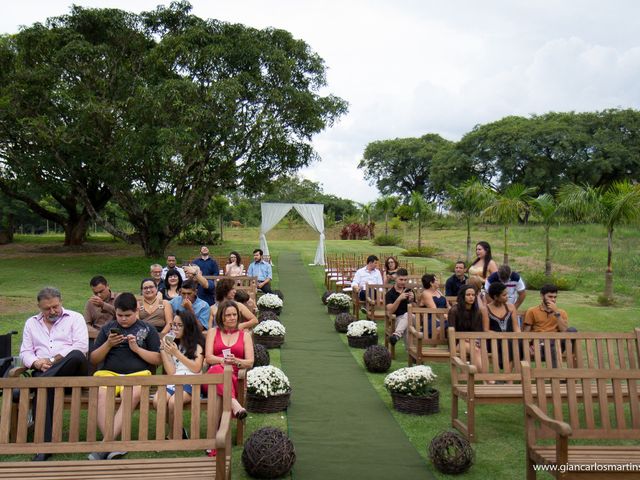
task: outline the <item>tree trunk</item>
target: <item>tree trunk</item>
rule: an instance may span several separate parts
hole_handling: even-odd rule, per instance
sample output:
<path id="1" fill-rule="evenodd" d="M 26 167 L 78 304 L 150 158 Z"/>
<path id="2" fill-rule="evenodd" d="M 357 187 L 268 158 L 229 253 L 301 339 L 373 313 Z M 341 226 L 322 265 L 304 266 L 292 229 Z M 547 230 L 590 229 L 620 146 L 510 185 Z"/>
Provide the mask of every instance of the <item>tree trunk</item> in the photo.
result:
<path id="1" fill-rule="evenodd" d="M 368 230 L 368 239 L 370 240 L 372 239 L 371 224 L 371 218 L 369 214 L 367 217 L 368 224 L 367 222 Z"/>
<path id="2" fill-rule="evenodd" d="M 388 214 L 389 213 L 385 212 L 385 235 L 388 235 Z"/>
<path id="3" fill-rule="evenodd" d="M 223 242 L 223 217 L 222 213 L 219 217 L 220 233 L 220 242 Z"/>
<path id="4" fill-rule="evenodd" d="M 607 233 L 608 233 L 608 252 L 607 267 L 605 275 L 604 297 L 610 302 L 613 300 L 613 271 L 612 267 L 613 233 L 613 228 L 610 228 Z"/>
<path id="5" fill-rule="evenodd" d="M 86 239 L 87 232 L 89 227 L 89 222 L 90 218 L 88 214 L 83 213 L 78 216 L 69 216 L 69 219 L 62 225 L 65 233 L 64 246 L 79 246 L 83 244 Z"/>
<path id="6" fill-rule="evenodd" d="M 503 263 L 504 265 L 508 265 L 509 260 L 508 251 L 508 226 L 505 225 L 504 230 L 504 254 Z"/>
<path id="7" fill-rule="evenodd" d="M 470 233 L 471 221 L 471 217 L 467 215 L 467 236 L 466 243 L 467 241 L 466 257 L 466 261 L 467 267 L 468 267 L 471 260 L 471 237 Z"/>
<path id="8" fill-rule="evenodd" d="M 140 242 L 146 257 L 151 258 L 156 258 L 163 257 L 166 248 L 172 239 L 162 234 L 157 233 L 151 234 L 148 232 L 140 232 Z"/>
<path id="9" fill-rule="evenodd" d="M 545 237 L 546 245 L 545 268 L 545 277 L 551 277 L 552 273 L 552 266 L 550 256 L 550 227 L 545 225 Z"/>
<path id="10" fill-rule="evenodd" d="M 419 217 L 418 219 L 418 251 L 422 250 L 421 249 L 421 221 Z"/>

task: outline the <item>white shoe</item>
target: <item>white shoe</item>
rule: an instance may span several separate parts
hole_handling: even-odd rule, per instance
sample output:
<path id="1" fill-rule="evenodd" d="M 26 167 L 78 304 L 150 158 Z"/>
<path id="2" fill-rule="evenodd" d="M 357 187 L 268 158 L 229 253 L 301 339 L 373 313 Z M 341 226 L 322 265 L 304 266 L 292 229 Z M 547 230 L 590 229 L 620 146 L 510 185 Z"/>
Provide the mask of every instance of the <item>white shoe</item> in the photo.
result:
<path id="1" fill-rule="evenodd" d="M 91 460 L 105 460 L 109 454 L 109 452 L 93 452 L 88 455 L 88 459 Z"/>
<path id="2" fill-rule="evenodd" d="M 113 452 L 109 452 L 106 457 L 107 460 L 112 460 L 119 457 L 126 455 L 129 452 L 123 451 L 115 451 Z"/>

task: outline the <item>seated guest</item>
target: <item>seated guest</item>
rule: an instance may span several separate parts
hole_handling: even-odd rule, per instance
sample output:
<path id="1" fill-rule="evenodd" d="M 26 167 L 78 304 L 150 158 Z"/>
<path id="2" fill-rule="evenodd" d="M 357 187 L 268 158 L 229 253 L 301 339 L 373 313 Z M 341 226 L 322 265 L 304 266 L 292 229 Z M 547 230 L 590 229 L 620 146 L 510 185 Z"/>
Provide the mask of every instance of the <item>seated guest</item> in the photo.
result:
<path id="1" fill-rule="evenodd" d="M 491 300 L 486 309 L 489 320 L 489 324 L 486 331 L 503 332 L 520 332 L 520 328 L 516 309 L 514 305 L 508 303 L 508 294 L 506 285 L 500 282 L 494 282 L 489 286 L 488 295 Z M 503 368 L 502 342 L 497 342 L 498 363 L 500 368 Z M 508 352 L 509 362 L 511 365 L 513 358 L 513 347 L 511 341 L 508 344 Z M 491 351 L 491 344 L 488 344 L 488 350 Z"/>
<path id="2" fill-rule="evenodd" d="M 475 288 L 476 292 L 476 299 L 478 306 L 482 308 L 486 308 L 488 301 L 484 287 L 484 283 L 481 277 L 476 275 L 472 275 L 467 279 L 467 284 L 471 285 Z"/>
<path id="3" fill-rule="evenodd" d="M 237 293 L 235 287 L 235 283 L 233 279 L 226 278 L 219 280 L 216 290 L 216 303 L 210 307 L 210 312 L 208 324 L 209 328 L 215 327 L 214 322 L 218 307 L 224 300 L 234 300 Z M 258 324 L 258 320 L 254 313 L 242 303 L 237 302 L 237 305 L 240 312 L 239 327 L 241 329 L 250 329 Z"/>
<path id="4" fill-rule="evenodd" d="M 137 318 L 137 302 L 135 297 L 132 293 L 126 292 L 119 295 L 115 300 L 116 320 L 110 322 L 102 327 L 96 339 L 94 347 L 90 355 L 90 360 L 93 365 L 97 366 L 103 362 L 102 369 L 95 372 L 94 376 L 112 377 L 117 376 L 150 376 L 155 368 L 162 362 L 159 351 L 160 340 L 156 329 Z M 106 410 L 107 388 L 100 388 L 98 393 L 97 424 L 104 437 L 106 433 Z M 113 420 L 113 438 L 117 439 L 121 432 L 123 421 L 123 409 L 126 402 L 121 402 Z M 90 460 L 110 460 L 128 452 L 95 452 L 88 455 Z M 141 397 L 141 387 L 137 386 L 132 389 L 131 402 L 131 408 L 135 408 Z M 116 387 L 116 396 L 121 394 L 123 387 Z"/>
<path id="5" fill-rule="evenodd" d="M 170 301 L 179 296 L 182 286 L 183 281 L 182 277 L 176 269 L 168 270 L 164 281 L 165 285 L 165 289 L 162 293 L 163 295 L 163 299 Z"/>
<path id="6" fill-rule="evenodd" d="M 165 283 L 162 277 L 162 266 L 159 264 L 152 264 L 150 267 L 150 276 L 153 280 L 157 288 L 158 292 L 163 293 L 165 287 Z"/>
<path id="7" fill-rule="evenodd" d="M 171 329 L 172 309 L 169 301 L 163 299 L 157 290 L 155 283 L 150 277 L 141 281 L 141 288 L 142 300 L 138 302 L 138 315 L 139 319 L 155 327 L 162 337 Z"/>
<path id="8" fill-rule="evenodd" d="M 566 311 L 557 307 L 558 290 L 556 286 L 551 284 L 546 284 L 541 287 L 540 293 L 541 297 L 541 304 L 537 306 L 529 308 L 526 312 L 523 324 L 523 330 L 526 332 L 530 331 L 535 332 L 577 332 L 576 328 L 568 326 L 568 317 Z M 551 341 L 552 366 L 556 368 L 556 350 L 555 341 Z M 564 346 L 564 341 L 561 341 L 561 350 Z M 543 359 L 544 361 L 544 348 L 542 350 Z"/>
<path id="9" fill-rule="evenodd" d="M 202 275 L 207 276 L 220 275 L 220 270 L 216 260 L 212 259 L 209 255 L 209 250 L 207 246 L 202 246 L 200 250 L 200 256 L 195 258 L 192 262 L 192 264 L 197 265 L 200 269 Z"/>
<path id="10" fill-rule="evenodd" d="M 272 277 L 272 268 L 270 264 L 263 260 L 263 251 L 260 249 L 255 249 L 253 252 L 254 261 L 249 266 L 247 273 L 248 276 L 253 276 L 257 277 L 257 288 L 265 293 L 272 293 L 271 283 Z"/>
<path id="11" fill-rule="evenodd" d="M 61 292 L 57 288 L 48 287 L 41 290 L 37 296 L 37 302 L 40 313 L 29 318 L 25 324 L 20 351 L 20 357 L 24 366 L 33 370 L 32 377 L 62 377 L 87 375 L 87 361 L 88 339 L 87 324 L 80 313 L 62 308 Z M 46 413 L 44 429 L 44 442 L 50 442 L 52 438 L 52 423 L 54 403 L 54 389 L 47 389 Z M 44 461 L 50 457 L 50 453 L 37 453 L 33 459 L 35 461 Z M 37 400 L 37 396 L 33 402 L 34 416 Z"/>
<path id="12" fill-rule="evenodd" d="M 408 326 L 409 317 L 408 308 L 409 304 L 415 303 L 415 297 L 412 289 L 406 288 L 408 272 L 403 268 L 399 268 L 396 273 L 394 286 L 385 294 L 385 301 L 386 311 L 390 314 L 395 314 L 396 318 L 395 330 L 388 340 L 394 346 L 400 338 L 404 336 Z"/>
<path id="13" fill-rule="evenodd" d="M 514 305 L 516 310 L 517 311 L 525 300 L 526 294 L 526 287 L 521 277 L 518 273 L 512 271 L 508 265 L 501 265 L 498 269 L 498 271 L 490 275 L 487 279 L 484 287 L 487 292 L 491 283 L 500 282 L 506 286 L 508 299 L 508 303 Z"/>
<path id="14" fill-rule="evenodd" d="M 89 334 L 93 339 L 102 326 L 114 320 L 115 316 L 114 302 L 117 295 L 111 291 L 107 281 L 104 276 L 98 275 L 92 278 L 89 283 L 93 294 L 86 303 L 84 311 L 84 317 Z"/>
<path id="15" fill-rule="evenodd" d="M 215 303 L 215 284 L 214 280 L 205 278 L 197 265 L 191 265 L 184 268 L 184 269 L 188 279 L 192 279 L 197 285 L 197 297 L 211 305 Z"/>
<path id="16" fill-rule="evenodd" d="M 391 256 L 386 259 L 383 274 L 383 284 L 394 284 L 398 268 L 398 263 L 396 257 Z"/>
<path id="17" fill-rule="evenodd" d="M 455 265 L 454 274 L 448 278 L 445 284 L 445 296 L 457 296 L 459 289 L 466 283 L 468 278 L 465 272 L 466 266 L 463 261 L 458 261 Z"/>
<path id="18" fill-rule="evenodd" d="M 482 332 L 488 328 L 489 322 L 486 310 L 479 307 L 476 298 L 476 289 L 471 285 L 462 285 L 458 291 L 457 302 L 454 306 L 449 309 L 448 316 L 448 324 L 458 332 Z M 473 346 L 474 351 L 471 355 L 471 347 L 468 340 L 466 343 L 466 350 L 471 358 L 472 362 L 481 373 L 482 371 L 482 363 L 480 345 L 478 340 Z"/>
<path id="19" fill-rule="evenodd" d="M 207 363 L 211 366 L 206 373 L 215 374 L 223 373 L 225 364 L 233 366 L 232 383 L 232 397 L 231 404 L 233 415 L 239 419 L 245 418 L 247 413 L 237 399 L 238 368 L 252 368 L 254 360 L 253 342 L 250 334 L 244 330 L 239 329 L 240 312 L 235 301 L 225 300 L 220 305 L 215 318 L 217 328 L 211 328 L 207 333 L 206 339 L 205 356 Z M 223 385 L 216 385 L 217 396 L 222 397 L 223 391 Z M 215 456 L 216 452 L 212 450 L 208 456 Z"/>
<path id="20" fill-rule="evenodd" d="M 237 252 L 233 251 L 229 254 L 229 259 L 227 264 L 225 267 L 225 276 L 243 276 L 245 273 L 244 267 L 241 262 L 241 257 Z"/>
<path id="21" fill-rule="evenodd" d="M 177 314 L 180 309 L 188 310 L 193 313 L 200 323 L 202 331 L 203 330 L 207 329 L 209 316 L 209 304 L 201 299 L 197 298 L 196 291 L 197 286 L 194 280 L 188 279 L 183 283 L 179 296 L 170 301 L 173 317 Z"/>
<path id="22" fill-rule="evenodd" d="M 250 296 L 248 292 L 244 290 L 237 290 L 235 294 L 235 301 L 244 305 L 254 314 L 257 312 L 257 306 L 254 300 Z"/>
<path id="23" fill-rule="evenodd" d="M 432 274 L 424 274 L 421 279 L 423 287 L 423 291 L 419 300 L 419 306 L 427 308 L 447 308 L 449 305 L 446 298 L 439 289 L 440 284 L 438 278 Z"/>
<path id="24" fill-rule="evenodd" d="M 180 275 L 183 281 L 186 280 L 186 275 L 184 271 L 181 267 L 177 266 L 177 260 L 175 255 L 171 254 L 167 256 L 167 266 L 164 267 L 162 271 L 162 279 L 166 279 L 167 272 L 172 269 L 176 270 Z"/>
<path id="25" fill-rule="evenodd" d="M 378 257 L 374 255 L 367 256 L 367 265 L 356 271 L 351 285 L 355 293 L 358 294 L 360 301 L 364 301 L 366 296 L 366 289 L 368 284 L 383 284 L 383 279 L 380 271 L 378 268 Z"/>
<path id="26" fill-rule="evenodd" d="M 204 340 L 196 319 L 191 312 L 183 310 L 174 317 L 171 326 L 171 331 L 175 336 L 175 340 L 166 335 L 160 343 L 160 352 L 164 373 L 168 375 L 193 375 L 201 373 L 204 359 Z M 175 385 L 167 385 L 168 426 L 169 424 L 168 437 L 172 437 L 173 429 Z M 190 404 L 192 393 L 192 385 L 183 385 L 183 404 Z M 153 406 L 157 409 L 159 401 L 157 392 L 153 398 Z M 186 432 L 183 428 L 183 438 L 187 438 Z"/>

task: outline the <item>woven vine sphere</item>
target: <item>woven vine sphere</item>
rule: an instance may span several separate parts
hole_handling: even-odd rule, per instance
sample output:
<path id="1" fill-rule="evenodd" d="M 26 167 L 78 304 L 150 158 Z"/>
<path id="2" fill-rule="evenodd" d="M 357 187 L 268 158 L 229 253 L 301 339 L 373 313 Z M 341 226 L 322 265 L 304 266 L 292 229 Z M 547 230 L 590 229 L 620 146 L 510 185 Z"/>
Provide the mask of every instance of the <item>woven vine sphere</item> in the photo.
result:
<path id="1" fill-rule="evenodd" d="M 459 474 L 467 471 L 472 465 L 474 461 L 474 452 L 469 441 L 457 432 L 449 431 L 445 431 L 435 436 L 431 442 L 428 449 L 429 457 L 436 468 L 440 471 L 447 474 Z"/>
<path id="2" fill-rule="evenodd" d="M 254 342 L 254 362 L 253 366 L 255 367 L 262 366 L 266 366 L 270 364 L 270 355 L 267 348 L 260 344 Z"/>
<path id="3" fill-rule="evenodd" d="M 262 322 L 268 320 L 273 320 L 280 321 L 278 316 L 275 312 L 267 310 L 265 311 L 259 311 L 258 314 L 258 318 L 259 322 Z"/>
<path id="4" fill-rule="evenodd" d="M 340 333 L 346 333 L 348 325 L 357 320 L 354 316 L 349 313 L 343 313 L 337 314 L 334 323 L 335 329 Z"/>
<path id="5" fill-rule="evenodd" d="M 250 476 L 256 478 L 275 479 L 283 476 L 290 471 L 296 459 L 295 449 L 291 441 L 284 432 L 276 428 L 270 427 L 264 427 L 257 430 L 246 440 L 242 456 L 242 462 L 245 469 Z"/>
<path id="6" fill-rule="evenodd" d="M 327 301 L 329 296 L 335 292 L 325 291 L 321 298 L 323 304 L 326 305 L 327 305 Z"/>
<path id="7" fill-rule="evenodd" d="M 283 302 L 284 300 L 284 295 L 282 291 L 277 289 L 272 292 L 279 297 Z"/>
<path id="8" fill-rule="evenodd" d="M 382 345 L 372 345 L 366 349 L 363 355 L 363 359 L 368 372 L 379 373 L 387 372 L 391 365 L 391 356 L 389 351 Z"/>

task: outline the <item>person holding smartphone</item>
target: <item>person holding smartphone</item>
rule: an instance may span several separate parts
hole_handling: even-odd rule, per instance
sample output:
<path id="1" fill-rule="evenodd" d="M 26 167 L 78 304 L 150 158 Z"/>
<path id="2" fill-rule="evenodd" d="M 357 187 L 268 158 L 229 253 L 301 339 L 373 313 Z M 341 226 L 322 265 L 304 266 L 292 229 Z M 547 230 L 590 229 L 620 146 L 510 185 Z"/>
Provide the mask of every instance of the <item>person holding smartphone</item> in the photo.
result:
<path id="1" fill-rule="evenodd" d="M 160 343 L 160 352 L 164 373 L 168 375 L 193 375 L 201 373 L 204 360 L 204 338 L 201 333 L 197 320 L 192 312 L 185 310 L 181 310 L 175 316 L 171 324 L 171 330 L 165 335 Z M 167 385 L 168 424 L 173 426 L 175 385 Z M 184 385 L 183 394 L 183 404 L 188 404 L 192 399 L 192 385 Z M 154 407 L 158 408 L 158 394 L 156 393 L 153 398 Z M 183 438 L 188 438 L 186 430 L 183 428 Z M 169 429 L 169 439 L 172 434 L 172 429 Z"/>
<path id="2" fill-rule="evenodd" d="M 388 341 L 394 346 L 400 338 L 403 337 L 408 326 L 408 305 L 415 303 L 415 295 L 413 291 L 406 287 L 408 274 L 407 270 L 403 268 L 399 268 L 396 273 L 394 287 L 389 290 L 385 296 L 385 302 L 387 313 L 396 315 L 396 323 L 395 330 Z"/>

